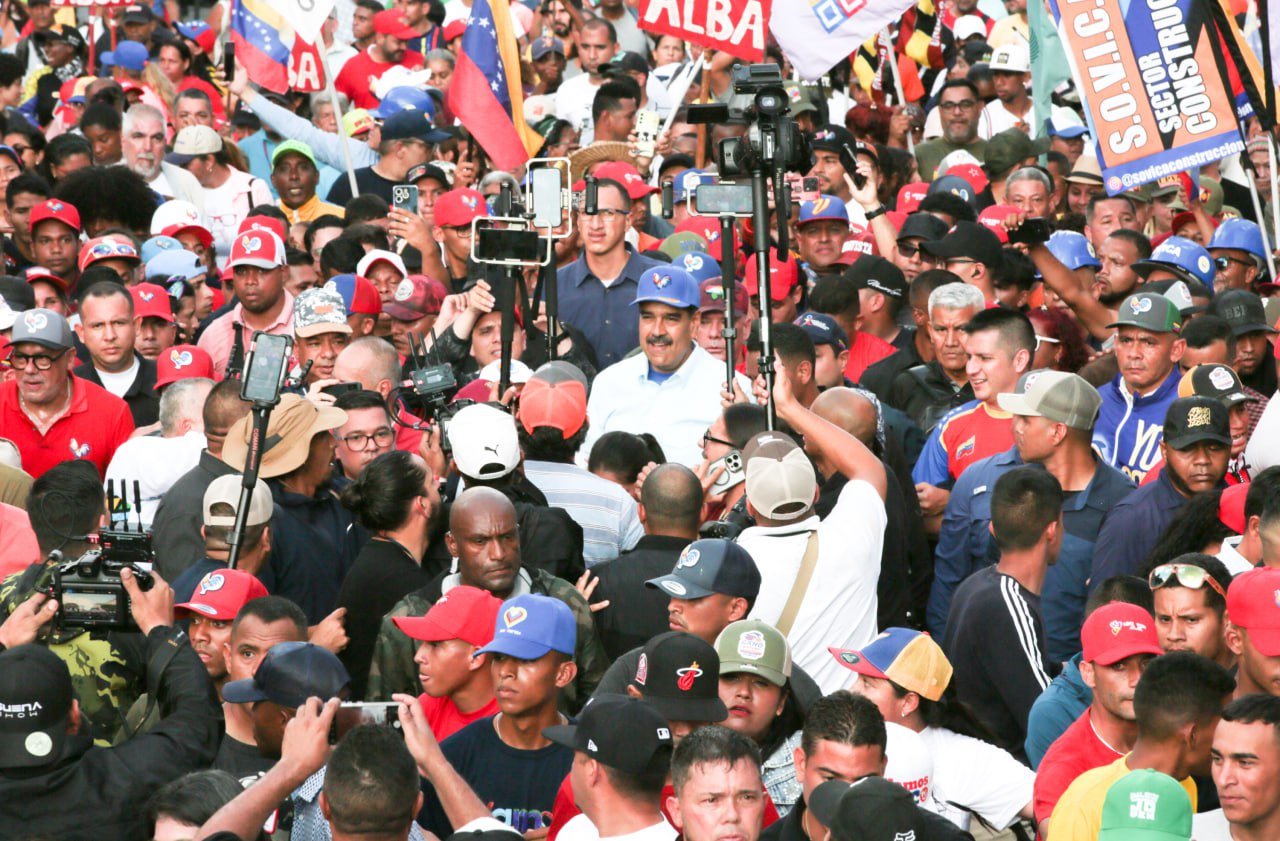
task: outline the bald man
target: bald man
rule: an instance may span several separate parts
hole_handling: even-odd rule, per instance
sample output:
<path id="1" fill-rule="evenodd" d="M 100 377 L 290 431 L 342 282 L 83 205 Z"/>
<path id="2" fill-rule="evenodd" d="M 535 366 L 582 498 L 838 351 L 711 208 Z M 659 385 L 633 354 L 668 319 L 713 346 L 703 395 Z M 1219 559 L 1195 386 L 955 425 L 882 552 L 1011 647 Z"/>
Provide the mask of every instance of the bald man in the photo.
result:
<path id="1" fill-rule="evenodd" d="M 877 405 L 867 396 L 871 393 L 844 387 L 837 387 L 825 390 L 814 400 L 811 409 L 815 414 L 851 434 L 880 457 L 885 466 L 887 485 L 885 504 L 887 518 L 877 590 L 878 602 L 877 618 L 879 627 L 914 627 L 909 623 L 918 621 L 928 590 L 931 559 L 915 493 L 906 494 L 902 489 L 915 487 L 908 482 L 909 472 L 894 439 L 887 437 L 888 449 L 897 451 L 898 459 L 886 457 L 885 448 L 877 442 Z M 846 480 L 823 453 L 809 453 L 824 480 L 815 510 L 822 517 L 828 517 Z"/>
<path id="2" fill-rule="evenodd" d="M 410 423 L 421 420 L 404 413 L 392 398 L 392 391 L 403 381 L 399 356 L 393 345 L 385 339 L 375 336 L 363 336 L 351 342 L 339 354 L 334 363 L 333 380 L 320 382 L 320 386 L 340 382 L 357 382 L 365 390 L 380 394 L 387 402 L 388 410 L 396 419 L 396 448 L 416 454 L 423 433 L 411 427 Z"/>
<path id="3" fill-rule="evenodd" d="M 423 616 L 440 597 L 458 585 L 479 587 L 504 600 L 530 593 L 552 596 L 566 603 L 573 611 L 578 629 L 574 660 L 579 665 L 575 681 L 560 695 L 566 712 L 576 712 L 593 692 L 609 663 L 593 623 L 590 607 L 574 585 L 543 570 L 523 567 L 515 507 L 504 494 L 488 487 L 467 488 L 450 507 L 446 546 L 454 559 L 451 569 L 436 576 L 429 584 L 403 598 L 383 619 L 375 647 L 366 691 L 367 701 L 389 701 L 393 692 L 415 695 L 420 691 L 414 655 L 417 643 L 401 632 L 392 619 L 398 616 Z"/>

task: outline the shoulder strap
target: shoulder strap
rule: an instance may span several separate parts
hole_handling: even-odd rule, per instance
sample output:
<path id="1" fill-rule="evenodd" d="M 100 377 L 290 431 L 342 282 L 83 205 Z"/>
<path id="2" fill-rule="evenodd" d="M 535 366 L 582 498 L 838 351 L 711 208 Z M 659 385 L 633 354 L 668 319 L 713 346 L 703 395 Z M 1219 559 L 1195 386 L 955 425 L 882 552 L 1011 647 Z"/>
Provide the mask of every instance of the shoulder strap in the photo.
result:
<path id="1" fill-rule="evenodd" d="M 789 595 L 787 601 L 776 625 L 777 629 L 785 636 L 789 634 L 813 575 L 818 553 L 818 534 L 815 529 L 809 535 L 804 553 Z"/>

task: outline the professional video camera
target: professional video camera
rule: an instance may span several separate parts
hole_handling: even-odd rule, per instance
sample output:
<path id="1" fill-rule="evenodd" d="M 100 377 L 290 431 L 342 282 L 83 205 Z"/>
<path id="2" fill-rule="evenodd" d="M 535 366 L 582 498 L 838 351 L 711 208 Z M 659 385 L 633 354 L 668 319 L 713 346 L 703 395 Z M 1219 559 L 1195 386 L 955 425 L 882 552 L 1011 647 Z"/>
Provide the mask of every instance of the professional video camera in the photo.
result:
<path id="1" fill-rule="evenodd" d="M 151 534 L 142 527 L 140 516 L 140 485 L 135 481 L 133 486 L 136 523 L 132 528 L 127 518 L 119 525 L 101 531 L 96 537 L 97 548 L 90 549 L 78 558 L 64 559 L 59 551 L 50 554 L 53 562 L 51 595 L 58 603 L 59 627 L 97 631 L 120 630 L 138 630 L 130 612 L 130 599 L 120 578 L 120 571 L 129 567 L 142 591 L 151 590 L 155 580 L 151 573 L 155 559 Z M 114 499 L 114 482 L 108 480 L 108 497 Z"/>
<path id="2" fill-rule="evenodd" d="M 718 153 L 719 172 L 726 177 L 750 174 L 755 168 L 808 171 L 810 153 L 806 139 L 796 123 L 789 116 L 790 101 L 784 86 L 780 68 L 773 64 L 733 66 L 731 80 L 733 93 L 728 105 L 728 118 L 749 121 L 746 136 L 722 139 Z"/>

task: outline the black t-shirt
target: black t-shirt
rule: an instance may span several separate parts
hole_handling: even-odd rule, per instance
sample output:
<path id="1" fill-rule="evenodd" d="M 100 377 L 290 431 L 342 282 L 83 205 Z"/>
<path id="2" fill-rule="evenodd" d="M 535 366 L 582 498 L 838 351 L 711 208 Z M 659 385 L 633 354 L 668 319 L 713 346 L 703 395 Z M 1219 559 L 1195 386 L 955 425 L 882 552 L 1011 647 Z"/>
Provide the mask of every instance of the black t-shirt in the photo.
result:
<path id="1" fill-rule="evenodd" d="M 594 615 L 601 640 L 609 657 L 614 660 L 635 648 L 643 646 L 649 639 L 668 630 L 668 607 L 670 598 L 664 591 L 644 585 L 647 580 L 669 574 L 690 540 L 677 537 L 645 535 L 631 552 L 624 553 L 615 560 L 596 566 L 593 570 L 600 580 L 592 598 L 594 604 L 608 599 L 610 607 Z"/>
<path id="2" fill-rule="evenodd" d="M 476 721 L 446 739 L 441 745 L 444 755 L 475 792 L 496 818 L 520 833 L 549 827 L 556 793 L 571 769 L 574 753 L 571 749 L 554 743 L 538 750 L 521 750 L 508 746 L 497 735 L 493 716 Z M 419 816 L 420 825 L 443 839 L 452 833 L 452 828 L 433 789 L 424 785 L 425 801 Z"/>
<path id="3" fill-rule="evenodd" d="M 235 776 L 245 789 L 256 782 L 274 766 L 275 761 L 262 756 L 255 745 L 246 744 L 228 735 L 224 735 L 212 765 L 212 769 L 225 771 Z"/>
<path id="4" fill-rule="evenodd" d="M 350 642 L 339 655 L 351 678 L 352 698 L 364 698 L 372 655 L 382 619 L 405 596 L 429 584 L 433 577 L 397 542 L 381 538 L 373 538 L 363 547 L 343 582 L 337 600 L 338 607 L 346 607 L 345 628 Z"/>
<path id="5" fill-rule="evenodd" d="M 381 196 L 390 204 L 392 200 L 392 188 L 400 182 L 390 180 L 383 177 L 374 171 L 372 167 L 365 167 L 354 171 L 360 195 L 371 193 Z M 353 197 L 351 192 L 350 179 L 345 174 L 334 181 L 326 198 L 328 202 L 344 207 Z"/>

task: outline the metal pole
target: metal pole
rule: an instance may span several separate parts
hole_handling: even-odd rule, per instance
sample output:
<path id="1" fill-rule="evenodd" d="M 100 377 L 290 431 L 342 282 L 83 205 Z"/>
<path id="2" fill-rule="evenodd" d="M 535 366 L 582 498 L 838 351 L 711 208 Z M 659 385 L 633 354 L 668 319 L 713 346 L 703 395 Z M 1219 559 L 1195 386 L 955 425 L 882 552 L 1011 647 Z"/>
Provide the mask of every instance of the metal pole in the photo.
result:
<path id="1" fill-rule="evenodd" d="M 246 526 L 247 513 L 251 503 L 252 494 L 255 488 L 262 456 L 262 443 L 265 439 L 272 407 L 268 405 L 256 404 L 251 411 L 253 418 L 242 479 L 242 487 L 234 524 L 228 542 L 228 569 L 235 569 L 240 551 L 242 539 Z"/>
<path id="2" fill-rule="evenodd" d="M 726 388 L 731 396 L 733 393 L 734 378 L 736 371 L 734 352 L 737 333 L 735 327 L 735 317 L 733 301 L 736 284 L 736 274 L 735 255 L 732 247 L 735 221 L 733 216 L 720 216 L 722 252 L 720 264 L 722 273 L 722 287 L 725 300 L 725 324 L 722 334 L 725 342 L 726 358 Z"/>
<path id="3" fill-rule="evenodd" d="M 767 177 L 765 169 L 761 166 L 756 168 L 752 175 L 753 206 L 761 211 L 755 220 L 752 250 L 757 258 L 757 283 L 760 302 L 759 334 L 761 346 L 758 368 L 765 379 L 766 390 L 767 429 L 776 430 L 776 413 L 772 392 L 774 380 L 774 364 L 771 338 L 770 283 L 770 258 L 767 203 Z M 722 244 L 722 248 L 732 247 L 731 241 Z M 780 218 L 779 227 L 783 224 Z"/>
<path id="4" fill-rule="evenodd" d="M 349 180 L 352 198 L 360 194 L 355 175 L 353 161 L 348 144 L 349 139 L 344 122 L 344 115 L 334 85 L 333 75 L 330 70 L 325 46 L 321 35 L 316 49 L 319 54 L 325 79 L 325 87 L 334 109 L 337 121 L 338 134 L 341 140 L 341 149 Z"/>

